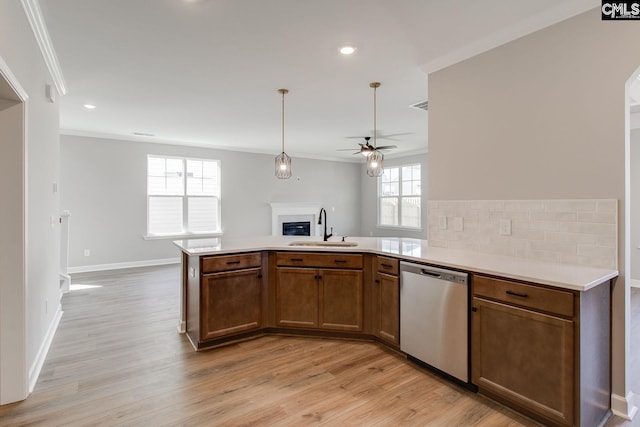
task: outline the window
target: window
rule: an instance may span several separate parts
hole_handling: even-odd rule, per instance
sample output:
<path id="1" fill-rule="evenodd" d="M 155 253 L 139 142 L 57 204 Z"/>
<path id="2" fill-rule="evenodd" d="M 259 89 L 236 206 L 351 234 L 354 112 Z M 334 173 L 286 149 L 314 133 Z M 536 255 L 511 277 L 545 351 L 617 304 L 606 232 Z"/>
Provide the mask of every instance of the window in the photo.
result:
<path id="1" fill-rule="evenodd" d="M 384 168 L 384 174 L 378 178 L 378 226 L 384 226 L 410 228 L 421 228 L 421 164 L 410 165 Z"/>
<path id="2" fill-rule="evenodd" d="M 148 156 L 147 183 L 147 199 L 148 205 L 147 234 L 152 236 L 163 235 L 196 234 L 219 233 L 221 229 L 220 222 L 220 184 L 219 161 L 215 160 Z"/>

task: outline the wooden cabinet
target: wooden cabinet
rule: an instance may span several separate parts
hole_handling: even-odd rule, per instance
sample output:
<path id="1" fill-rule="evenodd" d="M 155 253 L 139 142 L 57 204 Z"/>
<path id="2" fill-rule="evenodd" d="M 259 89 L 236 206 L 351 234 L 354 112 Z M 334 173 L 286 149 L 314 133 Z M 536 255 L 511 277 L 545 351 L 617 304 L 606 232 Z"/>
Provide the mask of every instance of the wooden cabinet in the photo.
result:
<path id="1" fill-rule="evenodd" d="M 377 256 L 374 264 L 376 271 L 374 275 L 374 334 L 379 338 L 393 345 L 398 346 L 400 341 L 399 332 L 399 318 L 400 314 L 399 299 L 399 261 L 393 258 Z"/>
<path id="2" fill-rule="evenodd" d="M 314 328 L 343 331 L 363 331 L 363 255 L 338 254 L 277 253 L 276 258 L 276 326 L 291 327 Z"/>
<path id="3" fill-rule="evenodd" d="M 187 299 L 187 334 L 197 348 L 208 341 L 257 329 L 262 326 L 263 300 L 263 289 L 264 285 L 261 253 L 201 257 L 199 263 L 189 262 L 190 276 Z"/>
<path id="4" fill-rule="evenodd" d="M 608 286 L 604 286 L 595 294 L 589 295 L 528 284 L 475 275 L 472 279 L 472 382 L 479 387 L 479 391 L 518 409 L 542 421 L 547 425 L 569 426 L 576 425 L 596 425 L 604 415 L 603 408 L 608 407 L 605 390 L 609 390 L 608 377 L 608 319 L 600 319 L 602 325 L 592 325 L 596 330 L 581 331 L 580 322 L 592 323 L 591 314 L 584 312 L 580 317 L 581 299 L 602 305 L 598 310 L 606 310 L 608 303 Z M 603 338 L 607 340 L 605 344 L 598 342 L 595 349 L 585 349 L 585 343 Z M 581 372 L 597 370 L 597 377 L 581 380 Z M 593 390 L 601 390 L 600 396 Z M 596 401 L 586 401 L 587 397 Z M 598 367 L 603 361 L 607 364 Z"/>
<path id="5" fill-rule="evenodd" d="M 319 323 L 318 308 L 319 292 L 317 280 L 318 273 L 315 269 L 297 268 L 278 268 L 276 279 L 276 302 L 277 326 L 305 327 L 314 328 L 318 327 Z"/>
<path id="6" fill-rule="evenodd" d="M 259 328 L 261 324 L 261 300 L 262 278 L 261 268 L 250 268 L 230 272 L 206 274 L 202 278 L 201 301 L 201 340 L 205 341 L 219 337 Z"/>
<path id="7" fill-rule="evenodd" d="M 319 327 L 323 329 L 350 331 L 362 331 L 363 327 L 363 274 L 361 270 L 340 270 L 318 269 L 319 279 Z"/>

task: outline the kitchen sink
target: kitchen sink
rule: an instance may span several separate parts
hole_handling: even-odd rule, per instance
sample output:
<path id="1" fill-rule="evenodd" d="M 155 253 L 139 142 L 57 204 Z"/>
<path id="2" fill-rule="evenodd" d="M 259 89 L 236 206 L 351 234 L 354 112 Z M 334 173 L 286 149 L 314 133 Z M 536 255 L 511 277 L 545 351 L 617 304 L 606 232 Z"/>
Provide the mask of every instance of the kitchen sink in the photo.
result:
<path id="1" fill-rule="evenodd" d="M 359 244 L 355 242 L 337 241 L 339 242 L 321 241 L 295 241 L 290 243 L 289 242 L 289 246 L 305 246 L 328 247 L 353 247 Z"/>

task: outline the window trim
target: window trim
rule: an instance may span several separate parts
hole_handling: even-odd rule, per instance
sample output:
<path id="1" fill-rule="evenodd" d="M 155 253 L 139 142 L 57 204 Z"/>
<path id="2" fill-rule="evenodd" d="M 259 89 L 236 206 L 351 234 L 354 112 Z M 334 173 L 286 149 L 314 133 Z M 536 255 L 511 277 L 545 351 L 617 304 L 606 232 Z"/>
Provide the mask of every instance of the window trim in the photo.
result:
<path id="1" fill-rule="evenodd" d="M 386 229 L 403 231 L 423 231 L 423 220 L 422 222 L 423 208 L 422 203 L 423 199 L 422 190 L 419 196 L 410 195 L 406 197 L 420 197 L 420 226 L 407 226 L 399 225 L 381 224 L 381 217 L 380 213 L 381 207 L 381 200 L 384 198 L 393 198 L 398 200 L 398 215 L 401 219 L 402 211 L 402 206 L 401 199 L 406 196 L 402 195 L 402 168 L 407 167 L 420 166 L 420 185 L 422 189 L 422 164 L 419 162 L 415 162 L 405 164 L 391 165 L 384 168 L 384 170 L 393 168 L 397 168 L 399 172 L 398 190 L 399 194 L 396 196 L 381 196 L 382 182 L 382 178 L 384 174 L 377 179 L 377 187 L 376 206 L 377 215 L 376 228 L 381 229 Z"/>
<path id="2" fill-rule="evenodd" d="M 222 220 L 222 196 L 221 173 L 221 162 L 219 159 L 153 154 L 147 154 L 145 191 L 146 193 L 146 229 L 142 237 L 146 240 L 174 239 L 194 237 L 218 237 L 223 235 Z M 214 231 L 198 232 L 185 231 L 180 233 L 149 233 L 149 202 L 151 197 L 178 197 L 182 198 L 183 204 L 182 227 L 186 230 L 188 223 L 188 198 L 213 197 L 217 199 L 217 222 L 220 228 Z M 149 195 L 149 158 L 170 159 L 181 160 L 183 166 L 182 171 L 184 176 L 183 183 L 183 191 L 182 195 Z M 197 195 L 188 196 L 187 191 L 188 180 L 187 165 L 188 160 L 213 162 L 217 163 L 217 170 L 218 194 L 215 196 Z"/>

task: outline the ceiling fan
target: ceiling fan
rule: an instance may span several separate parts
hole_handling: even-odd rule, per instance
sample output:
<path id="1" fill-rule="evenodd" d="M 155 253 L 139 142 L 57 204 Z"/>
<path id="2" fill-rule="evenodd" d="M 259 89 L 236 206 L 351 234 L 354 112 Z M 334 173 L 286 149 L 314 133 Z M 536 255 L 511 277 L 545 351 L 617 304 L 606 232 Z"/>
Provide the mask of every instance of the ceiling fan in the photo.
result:
<path id="1" fill-rule="evenodd" d="M 361 148 L 352 154 L 361 154 L 366 157 L 370 156 L 375 150 L 387 150 L 397 148 L 397 146 L 395 145 L 378 146 L 374 148 L 374 146 L 369 143 L 371 137 L 367 136 L 368 137 L 357 137 L 364 139 L 366 143 L 357 143 Z M 336 151 L 351 151 L 354 149 L 340 149 Z M 379 135 L 378 138 L 382 138 Z"/>

